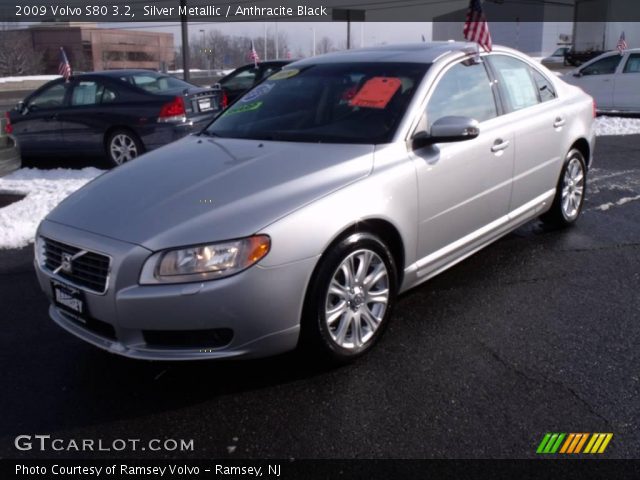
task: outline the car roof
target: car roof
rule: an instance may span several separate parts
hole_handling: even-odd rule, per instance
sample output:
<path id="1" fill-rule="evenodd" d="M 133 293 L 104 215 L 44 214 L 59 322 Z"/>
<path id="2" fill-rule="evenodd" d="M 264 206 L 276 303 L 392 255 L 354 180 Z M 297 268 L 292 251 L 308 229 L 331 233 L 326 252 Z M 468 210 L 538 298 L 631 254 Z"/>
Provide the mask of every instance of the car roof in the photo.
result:
<path id="1" fill-rule="evenodd" d="M 352 62 L 396 62 L 419 63 L 432 63 L 444 55 L 456 52 L 470 54 L 478 51 L 477 43 L 467 42 L 445 41 L 441 42 L 427 42 L 408 44 L 401 44 L 371 47 L 354 50 L 349 50 L 325 54 L 296 62 L 297 66 L 309 63 L 329 63 Z"/>
<path id="2" fill-rule="evenodd" d="M 115 70 L 110 70 L 91 72 L 86 72 L 82 74 L 73 75 L 79 77 L 85 75 L 96 75 L 110 77 L 118 78 L 122 76 L 125 76 L 137 74 L 146 74 L 169 75 L 164 73 L 153 70 L 147 69 L 117 69 Z"/>

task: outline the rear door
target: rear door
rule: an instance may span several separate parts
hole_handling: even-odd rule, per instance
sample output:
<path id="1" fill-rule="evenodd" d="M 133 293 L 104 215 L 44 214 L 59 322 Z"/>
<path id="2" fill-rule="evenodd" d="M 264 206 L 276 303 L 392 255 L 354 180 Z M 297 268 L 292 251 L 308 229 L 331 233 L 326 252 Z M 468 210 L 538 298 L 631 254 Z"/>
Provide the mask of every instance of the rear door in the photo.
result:
<path id="1" fill-rule="evenodd" d="M 71 150 L 86 152 L 89 151 L 94 152 L 103 151 L 104 136 L 107 128 L 110 124 L 116 123 L 113 118 L 116 112 L 113 107 L 118 102 L 118 93 L 112 85 L 107 85 L 103 80 L 93 78 L 75 80 L 71 87 L 68 107 L 60 116 L 65 145 Z"/>
<path id="2" fill-rule="evenodd" d="M 623 66 L 616 75 L 614 93 L 614 108 L 618 110 L 634 112 L 640 112 L 640 53 L 627 53 L 623 61 Z"/>
<path id="3" fill-rule="evenodd" d="M 505 54 L 495 54 L 488 57 L 497 79 L 510 127 L 515 136 L 515 158 L 513 176 L 513 186 L 509 209 L 511 213 L 521 207 L 539 208 L 540 203 L 537 199 L 555 187 L 565 152 L 560 149 L 565 144 L 563 136 L 566 129 L 567 119 L 552 83 L 544 74 L 518 58 Z"/>

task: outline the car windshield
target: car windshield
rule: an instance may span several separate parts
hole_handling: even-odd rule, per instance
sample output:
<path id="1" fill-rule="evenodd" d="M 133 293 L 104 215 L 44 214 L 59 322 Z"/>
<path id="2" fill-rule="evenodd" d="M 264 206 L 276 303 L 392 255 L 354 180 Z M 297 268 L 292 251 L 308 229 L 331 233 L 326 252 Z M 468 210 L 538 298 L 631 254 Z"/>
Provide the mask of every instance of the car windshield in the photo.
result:
<path id="1" fill-rule="evenodd" d="M 373 144 L 388 143 L 391 139 L 429 65 L 412 63 L 339 63 L 335 64 L 322 64 L 281 70 L 243 96 L 211 124 L 203 133 L 221 137 L 284 141 Z"/>
<path id="2" fill-rule="evenodd" d="M 150 93 L 161 93 L 181 89 L 190 88 L 194 86 L 179 79 L 166 75 L 161 75 L 150 72 L 146 72 L 142 73 L 135 73 L 121 77 L 122 80 L 132 84 Z"/>

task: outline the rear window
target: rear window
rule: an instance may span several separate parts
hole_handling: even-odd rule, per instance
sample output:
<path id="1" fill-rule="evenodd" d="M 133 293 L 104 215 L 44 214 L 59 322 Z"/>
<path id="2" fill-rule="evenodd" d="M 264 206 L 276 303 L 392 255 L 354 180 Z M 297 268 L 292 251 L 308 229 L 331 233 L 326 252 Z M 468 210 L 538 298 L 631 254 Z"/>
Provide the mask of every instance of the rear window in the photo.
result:
<path id="1" fill-rule="evenodd" d="M 121 80 L 136 86 L 150 93 L 160 93 L 193 87 L 193 86 L 179 79 L 166 75 L 161 75 L 150 73 L 137 73 L 129 75 L 123 76 L 122 75 Z"/>
<path id="2" fill-rule="evenodd" d="M 429 65 L 412 63 L 380 63 L 319 64 L 300 68 L 287 68 L 276 73 L 247 93 L 223 114 L 207 129 L 206 133 L 223 137 L 286 141 L 377 144 L 390 141 Z"/>

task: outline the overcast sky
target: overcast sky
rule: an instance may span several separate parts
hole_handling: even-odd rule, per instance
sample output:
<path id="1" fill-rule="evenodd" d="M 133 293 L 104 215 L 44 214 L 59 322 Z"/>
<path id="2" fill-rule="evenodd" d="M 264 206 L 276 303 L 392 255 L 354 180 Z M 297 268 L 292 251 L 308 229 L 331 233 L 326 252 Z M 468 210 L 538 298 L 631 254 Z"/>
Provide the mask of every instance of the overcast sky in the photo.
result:
<path id="1" fill-rule="evenodd" d="M 347 24 L 343 22 L 226 22 L 215 23 L 189 22 L 189 37 L 198 37 L 203 34 L 199 30 L 218 30 L 224 34 L 254 37 L 260 37 L 264 35 L 265 24 L 268 34 L 273 35 L 276 29 L 280 32 L 286 32 L 288 39 L 288 49 L 295 53 L 300 49 L 303 54 L 310 54 L 312 46 L 314 29 L 317 42 L 324 36 L 331 38 L 336 47 L 346 41 Z M 431 38 L 432 25 L 428 22 L 352 22 L 352 47 L 357 48 L 363 44 L 367 46 L 391 43 L 420 42 L 423 34 L 428 42 Z M 145 23 L 127 24 L 100 24 L 106 28 L 117 28 L 125 26 L 129 29 L 138 29 L 148 31 L 160 31 L 173 33 L 175 46 L 181 45 L 181 35 L 179 26 L 175 24 L 166 25 Z"/>

